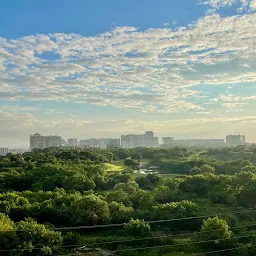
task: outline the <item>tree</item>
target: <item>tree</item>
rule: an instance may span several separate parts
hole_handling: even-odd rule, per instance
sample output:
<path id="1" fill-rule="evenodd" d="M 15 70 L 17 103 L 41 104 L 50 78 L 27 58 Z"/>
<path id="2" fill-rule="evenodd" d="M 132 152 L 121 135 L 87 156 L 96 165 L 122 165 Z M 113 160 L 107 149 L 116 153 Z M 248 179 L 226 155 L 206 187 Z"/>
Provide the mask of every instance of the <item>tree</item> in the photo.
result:
<path id="1" fill-rule="evenodd" d="M 138 190 L 139 186 L 135 181 L 129 181 L 131 182 L 123 183 L 119 183 L 115 185 L 113 189 L 115 190 L 119 190 L 120 189 L 130 194 L 137 192 L 135 191 Z"/>
<path id="2" fill-rule="evenodd" d="M 129 194 L 128 193 L 121 189 L 116 189 L 118 190 L 111 191 L 107 194 L 105 200 L 108 202 L 114 202 L 112 201 L 116 202 L 121 203 L 126 206 L 131 206 L 132 204 L 129 198 Z"/>
<path id="3" fill-rule="evenodd" d="M 200 168 L 203 173 L 214 173 L 215 169 L 216 168 L 212 166 L 207 164 L 205 164 L 200 167 Z"/>
<path id="4" fill-rule="evenodd" d="M 15 240 L 15 233 L 12 232 L 15 230 L 15 223 L 6 215 L 2 213 L 0 213 L 0 248 L 2 249 L 6 248 L 8 249 L 12 247 L 12 242 L 14 238 Z"/>
<path id="5" fill-rule="evenodd" d="M 174 202 L 162 204 L 159 204 L 155 206 L 153 206 L 153 213 L 155 218 L 158 219 L 163 219 L 180 218 L 193 216 L 197 214 L 198 208 L 197 204 L 187 200 L 185 200 L 178 202 Z"/>
<path id="6" fill-rule="evenodd" d="M 132 216 L 133 212 L 133 208 L 132 207 L 128 207 L 124 205 L 121 203 L 115 202 L 111 202 L 109 205 L 110 214 L 111 218 L 111 221 L 114 223 L 122 223 L 125 221 L 129 220 Z"/>
<path id="7" fill-rule="evenodd" d="M 139 167 L 139 163 L 131 159 L 125 159 L 124 161 L 124 165 L 132 168 L 133 169 L 137 169 Z"/>
<path id="8" fill-rule="evenodd" d="M 247 206 L 254 206 L 256 203 L 256 180 L 254 179 L 252 180 L 246 184 L 246 188 L 245 186 L 241 191 L 238 196 L 238 200 L 242 205 Z"/>
<path id="9" fill-rule="evenodd" d="M 200 239 L 202 241 L 211 241 L 208 243 L 203 243 L 202 245 L 209 250 L 209 248 L 214 249 L 218 249 L 223 248 L 223 244 L 224 246 L 228 245 L 228 241 L 231 237 L 232 234 L 226 221 L 217 217 L 213 217 L 215 218 L 207 218 L 209 219 L 203 221 L 203 224 L 201 228 Z"/>
<path id="10" fill-rule="evenodd" d="M 194 175 L 201 174 L 202 172 L 202 171 L 199 167 L 195 166 L 192 168 L 191 167 L 189 174 Z"/>
<path id="11" fill-rule="evenodd" d="M 179 186 L 179 190 L 183 192 L 191 193 L 195 193 L 197 196 L 202 197 L 207 197 L 208 194 L 211 190 L 213 186 L 216 182 L 217 180 L 217 176 L 213 174 L 207 174 L 209 173 L 201 175 L 196 175 L 191 177 L 187 177 Z"/>
<path id="12" fill-rule="evenodd" d="M 73 232 L 67 232 L 63 237 L 63 244 L 64 246 L 77 245 L 81 245 L 83 242 L 83 238 L 79 233 Z"/>
<path id="13" fill-rule="evenodd" d="M 27 252 L 30 252 L 29 255 L 53 255 L 54 249 L 58 249 L 62 242 L 62 237 L 60 232 L 56 232 L 48 229 L 43 225 L 39 224 L 35 221 L 31 219 L 26 219 L 25 221 L 21 221 L 16 224 L 9 219 L 6 215 L 0 214 L 0 248 L 6 250 L 14 250 L 13 252 L 8 252 L 2 255 L 26 255 Z M 43 248 L 38 250 L 32 250 L 35 248 Z"/>
<path id="14" fill-rule="evenodd" d="M 124 227 L 125 230 L 128 235 L 144 237 L 149 235 L 151 230 L 150 225 L 143 220 L 135 219 L 137 220 L 132 219 L 128 222 L 130 223 L 125 224 Z"/>
<path id="15" fill-rule="evenodd" d="M 136 178 L 136 182 L 138 183 L 140 188 L 147 189 L 152 189 L 154 188 L 160 183 L 161 179 L 158 175 L 154 174 L 149 174 L 144 176 L 140 176 Z"/>
<path id="16" fill-rule="evenodd" d="M 108 203 L 104 201 L 99 197 L 94 195 L 87 195 L 89 196 L 84 196 L 79 200 L 71 204 L 71 211 L 72 215 L 71 219 L 74 224 L 82 225 L 86 224 L 87 225 L 92 225 L 104 223 L 108 222 L 110 218 L 109 208 L 108 207 Z"/>
<path id="17" fill-rule="evenodd" d="M 8 193 L 4 193 L 0 194 L 0 211 L 3 213 L 10 214 L 14 220 L 18 220 L 24 217 L 24 212 L 30 207 L 30 203 L 29 202 L 26 198 L 21 196 L 16 192 L 6 192 Z"/>

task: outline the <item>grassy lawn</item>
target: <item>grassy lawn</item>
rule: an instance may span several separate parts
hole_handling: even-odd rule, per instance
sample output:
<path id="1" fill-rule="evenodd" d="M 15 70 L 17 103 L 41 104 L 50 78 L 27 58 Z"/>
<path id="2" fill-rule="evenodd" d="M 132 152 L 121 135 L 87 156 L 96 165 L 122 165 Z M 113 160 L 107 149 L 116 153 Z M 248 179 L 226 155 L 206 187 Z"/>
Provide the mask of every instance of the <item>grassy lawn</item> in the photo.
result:
<path id="1" fill-rule="evenodd" d="M 126 169 L 127 168 L 124 164 L 124 160 L 116 160 L 118 161 L 113 161 L 110 163 L 105 163 L 106 169 L 107 167 L 107 172 L 120 172 Z M 142 165 L 144 165 L 148 164 L 149 160 L 147 159 L 143 159 L 141 162 Z"/>
<path id="2" fill-rule="evenodd" d="M 105 165 L 107 169 L 108 172 L 119 172 L 123 171 L 126 167 L 124 165 L 123 161 L 114 161 L 111 163 L 105 163 Z"/>

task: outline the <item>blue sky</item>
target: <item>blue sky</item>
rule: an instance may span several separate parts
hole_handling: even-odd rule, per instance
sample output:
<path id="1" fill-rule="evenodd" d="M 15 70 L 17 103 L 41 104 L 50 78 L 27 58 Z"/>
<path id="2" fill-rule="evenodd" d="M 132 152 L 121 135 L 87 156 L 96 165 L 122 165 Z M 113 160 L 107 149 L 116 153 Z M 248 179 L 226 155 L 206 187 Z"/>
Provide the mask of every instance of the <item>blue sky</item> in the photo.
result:
<path id="1" fill-rule="evenodd" d="M 67 0 L 46 0 L 42 1 L 24 0 L 21 1 L 11 0 L 1 2 L 0 18 L 1 24 L 6 24 L 1 30 L 2 36 L 9 38 L 14 38 L 37 33 L 44 34 L 60 32 L 63 33 L 77 33 L 83 35 L 93 35 L 110 30 L 117 26 L 134 26 L 142 29 L 163 27 L 163 24 L 167 22 L 171 24 L 175 21 L 179 23 L 179 25 L 184 26 L 192 22 L 202 16 L 207 11 L 207 6 L 199 5 L 197 0 L 181 0 L 177 1 L 163 0 L 158 1 L 152 0 L 134 0 L 124 1 L 112 0 L 108 1 L 100 0 L 91 1 L 77 0 L 73 1 Z"/>
<path id="2" fill-rule="evenodd" d="M 177 138 L 223 138 L 227 133 L 238 132 L 245 133 L 249 141 L 256 141 L 256 85 L 256 48 L 255 44 L 256 14 L 256 0 L 181 0 L 177 1 L 163 0 L 131 0 L 127 1 L 109 0 L 86 1 L 82 0 L 46 0 L 42 1 L 22 0 L 1 1 L 0 16 L 1 27 L 0 36 L 0 146 L 17 147 L 28 147 L 28 134 L 39 131 L 44 134 L 60 134 L 65 138 L 77 136 L 79 139 L 106 136 L 117 137 L 123 133 L 135 133 L 150 129 L 160 136 L 172 135 Z"/>

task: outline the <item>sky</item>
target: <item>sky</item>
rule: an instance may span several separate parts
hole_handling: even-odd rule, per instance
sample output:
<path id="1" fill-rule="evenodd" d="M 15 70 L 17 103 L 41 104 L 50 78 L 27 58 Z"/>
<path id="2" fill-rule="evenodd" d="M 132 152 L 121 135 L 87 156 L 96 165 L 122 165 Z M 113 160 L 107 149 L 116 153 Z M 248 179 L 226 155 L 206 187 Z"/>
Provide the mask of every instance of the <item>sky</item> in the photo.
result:
<path id="1" fill-rule="evenodd" d="M 153 130 L 157 136 L 173 136 L 178 139 L 185 138 L 222 138 L 231 133 L 244 133 L 248 142 L 256 142 L 256 0 L 131 0 L 127 1 L 113 0 L 46 0 L 42 1 L 26 0 L 2 0 L 0 6 L 0 98 L 0 147 L 19 148 L 28 148 L 29 135 L 38 132 L 44 135 L 60 135 L 64 138 L 76 137 L 80 139 L 95 137 L 118 137 L 122 134 L 142 133 L 146 130 Z"/>

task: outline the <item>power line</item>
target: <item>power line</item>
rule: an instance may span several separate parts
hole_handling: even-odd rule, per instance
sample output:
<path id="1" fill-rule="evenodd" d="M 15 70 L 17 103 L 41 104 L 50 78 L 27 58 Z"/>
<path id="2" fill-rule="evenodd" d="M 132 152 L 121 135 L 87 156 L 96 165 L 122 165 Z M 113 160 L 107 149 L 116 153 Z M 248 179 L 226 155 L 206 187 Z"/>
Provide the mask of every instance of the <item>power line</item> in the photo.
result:
<path id="1" fill-rule="evenodd" d="M 240 214 L 245 213 L 256 212 L 256 208 L 248 208 L 248 209 L 240 211 L 237 211 L 225 213 L 221 213 L 204 216 L 196 216 L 180 218 L 171 219 L 150 221 L 145 221 L 146 223 L 151 224 L 169 222 L 187 220 L 200 219 L 212 217 L 217 216 L 225 216 L 231 214 Z M 101 228 L 120 227 L 121 227 L 127 224 L 128 223 L 121 223 L 119 224 L 108 224 L 96 225 L 76 226 L 53 228 L 49 228 L 49 229 L 54 231 L 69 230 L 91 229 Z M 29 230 L 5 230 L 5 232 L 18 232 L 27 231 Z M 30 229 L 31 232 L 34 229 Z"/>
<path id="2" fill-rule="evenodd" d="M 222 239 L 215 239 L 202 241 L 198 241 L 186 243 L 179 244 L 163 245 L 148 247 L 131 248 L 125 249 L 116 250 L 111 253 L 113 253 L 129 251 L 146 250 L 149 249 L 154 249 L 168 247 L 172 247 L 186 245 L 197 244 L 214 242 L 218 241 L 223 241 L 231 239 L 236 239 L 252 237 L 256 236 L 256 234 L 253 234 L 249 235 L 239 236 L 235 237 Z M 6 249 L 0 250 L 0 252 L 4 252 L 21 251 L 40 250 L 45 248 L 43 247 L 37 247 L 33 248 L 24 248 Z M 84 244 L 80 245 L 76 244 L 77 245 L 73 245 L 59 246 L 49 247 L 50 249 L 65 248 L 75 247 L 80 248 L 78 247 L 84 246 Z M 87 248 L 90 249 L 95 249 L 93 248 Z"/>
<path id="3" fill-rule="evenodd" d="M 132 242 L 139 241 L 156 239 L 161 238 L 177 237 L 182 236 L 186 236 L 199 234 L 202 232 L 198 231 L 196 232 L 192 232 L 176 234 L 159 236 L 150 237 L 134 239 L 127 240 L 120 240 L 110 241 L 95 243 L 90 243 L 90 246 L 100 245 L 117 243 Z M 228 229 L 231 230 L 243 228 L 246 228 L 255 226 L 256 224 L 252 224 L 250 225 L 238 226 L 230 228 Z M 206 231 L 203 233 L 208 233 L 220 230 L 223 230 L 221 229 L 215 229 L 213 230 Z M 64 247 L 73 247 L 78 245 L 68 245 Z M 81 244 L 80 246 L 82 246 Z"/>
<path id="4" fill-rule="evenodd" d="M 148 247 L 144 247 L 132 248 L 116 250 L 115 249 L 114 253 L 120 252 L 131 251 L 143 250 L 152 249 L 163 248 L 168 247 L 172 247 L 186 245 L 196 244 L 207 243 L 219 241 L 224 241 L 230 239 L 236 239 L 252 237 L 256 236 L 256 234 L 251 234 L 253 235 L 248 235 L 235 237 L 223 239 L 217 239 L 202 241 L 198 241 L 186 243 L 178 244 L 167 245 L 163 245 Z"/>
<path id="5" fill-rule="evenodd" d="M 120 240 L 110 241 L 95 243 L 90 244 L 90 246 L 100 245 L 116 243 L 132 242 L 139 241 L 149 240 L 161 238 L 165 238 L 176 237 L 183 236 L 196 235 L 202 233 L 199 231 L 195 232 L 192 232 L 176 234 L 168 235 L 157 236 L 142 238 L 126 240 Z M 246 228 L 256 226 L 256 224 L 250 224 L 252 225 L 238 226 L 230 228 L 228 229 L 231 230 L 235 229 Z M 204 233 L 209 233 L 211 232 L 223 230 L 221 229 L 213 229 L 215 230 L 204 231 Z"/>
<path id="6" fill-rule="evenodd" d="M 235 250 L 247 248 L 256 247 L 256 245 L 246 245 L 244 246 L 236 247 L 225 249 L 213 251 L 211 251 L 200 253 L 193 253 L 193 256 L 204 256 L 208 254 L 218 253 L 223 252 Z M 185 244 L 176 244 L 173 246 L 178 246 L 183 245 Z M 153 248 L 153 249 L 156 247 L 150 247 L 148 248 Z M 112 252 L 115 253 L 119 251 L 117 251 Z M 237 238 L 239 237 L 234 237 L 234 239 Z M 207 241 L 201 241 L 203 242 L 207 242 Z M 90 249 L 94 249 L 92 248 L 87 248 Z M 208 241 L 208 243 L 209 242 L 211 241 Z"/>
<path id="7" fill-rule="evenodd" d="M 239 214 L 243 213 L 256 212 L 256 208 L 248 208 L 250 209 L 245 209 L 247 210 L 233 212 L 225 213 L 214 214 L 206 216 L 196 216 L 180 218 L 170 219 L 163 220 L 149 221 L 144 221 L 149 224 L 160 223 L 177 221 L 188 220 L 199 219 L 203 218 L 207 218 L 215 216 L 223 216 L 231 214 Z M 56 228 L 52 228 L 52 230 L 56 230 L 56 231 L 60 230 L 83 229 L 105 228 L 112 227 L 119 227 L 123 226 L 128 223 L 122 223 L 120 224 L 111 224 L 101 225 L 85 226 L 67 227 Z"/>
<path id="8" fill-rule="evenodd" d="M 193 254 L 193 256 L 207 255 L 208 254 L 219 253 L 229 251 L 241 249 L 247 248 L 256 247 L 256 245 L 248 245 L 246 246 L 235 247 L 231 248 L 225 249 L 215 251 L 211 251 L 202 253 Z"/>
<path id="9" fill-rule="evenodd" d="M 204 256 L 208 254 L 219 253 L 229 251 L 241 249 L 248 248 L 256 247 L 256 245 L 246 245 L 244 246 L 236 247 L 225 249 L 213 251 L 211 251 L 200 253 L 193 253 L 193 256 Z M 61 256 L 67 256 L 65 255 L 58 255 Z"/>

